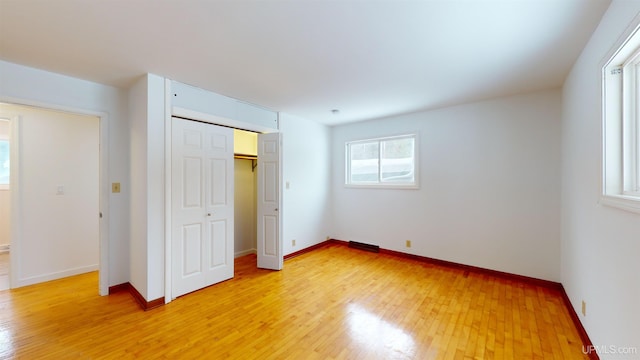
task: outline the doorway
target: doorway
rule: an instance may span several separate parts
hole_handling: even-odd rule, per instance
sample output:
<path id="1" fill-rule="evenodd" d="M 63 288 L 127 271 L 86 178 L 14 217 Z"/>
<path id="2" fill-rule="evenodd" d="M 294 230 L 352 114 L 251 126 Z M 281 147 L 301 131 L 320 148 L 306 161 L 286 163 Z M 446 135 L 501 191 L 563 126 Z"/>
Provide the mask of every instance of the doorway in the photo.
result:
<path id="1" fill-rule="evenodd" d="M 257 133 L 238 129 L 234 129 L 234 258 L 257 253 L 257 141 Z"/>
<path id="2" fill-rule="evenodd" d="M 100 265 L 99 251 L 100 247 L 100 181 L 101 165 L 100 150 L 101 118 L 97 115 L 86 115 L 31 106 L 0 103 L 0 112 L 11 118 L 11 154 L 9 200 L 10 215 L 8 225 L 10 233 L 10 287 L 19 287 L 98 270 Z"/>
<path id="3" fill-rule="evenodd" d="M 236 207 L 236 235 L 236 257 L 251 252 L 257 254 L 257 266 L 264 269 L 280 270 L 283 265 L 283 259 L 280 238 L 280 191 L 279 187 L 280 179 L 280 133 L 259 134 L 241 130 L 235 130 L 236 173 L 236 187 L 235 191 Z"/>
<path id="4" fill-rule="evenodd" d="M 8 115 L 0 116 L 0 291 L 10 289 L 9 273 L 10 263 L 10 191 L 10 130 L 11 120 Z"/>

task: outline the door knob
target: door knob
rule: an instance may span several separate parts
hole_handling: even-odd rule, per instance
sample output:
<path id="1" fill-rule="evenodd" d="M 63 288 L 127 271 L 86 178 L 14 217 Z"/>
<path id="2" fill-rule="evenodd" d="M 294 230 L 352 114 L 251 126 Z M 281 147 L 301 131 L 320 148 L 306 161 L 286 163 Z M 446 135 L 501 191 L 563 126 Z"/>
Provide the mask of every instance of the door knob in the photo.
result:
<path id="1" fill-rule="evenodd" d="M 207 216 L 211 216 L 212 214 L 211 213 L 207 213 Z"/>
<path id="2" fill-rule="evenodd" d="M 278 208 L 276 208 L 273 210 L 278 211 Z"/>

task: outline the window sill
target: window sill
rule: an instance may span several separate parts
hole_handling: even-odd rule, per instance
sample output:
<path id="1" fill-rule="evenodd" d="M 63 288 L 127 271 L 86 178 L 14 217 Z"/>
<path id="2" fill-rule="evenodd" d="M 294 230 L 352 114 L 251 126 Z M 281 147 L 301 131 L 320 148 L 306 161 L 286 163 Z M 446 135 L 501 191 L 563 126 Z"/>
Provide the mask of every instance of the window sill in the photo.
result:
<path id="1" fill-rule="evenodd" d="M 600 204 L 607 206 L 612 207 L 631 212 L 640 214 L 640 197 L 631 196 L 625 195 L 602 195 L 600 199 Z"/>
<path id="2" fill-rule="evenodd" d="M 420 186 L 416 185 L 402 185 L 380 184 L 372 184 L 364 185 L 348 184 L 343 185 L 345 188 L 360 189 L 379 189 L 402 190 L 418 190 Z"/>

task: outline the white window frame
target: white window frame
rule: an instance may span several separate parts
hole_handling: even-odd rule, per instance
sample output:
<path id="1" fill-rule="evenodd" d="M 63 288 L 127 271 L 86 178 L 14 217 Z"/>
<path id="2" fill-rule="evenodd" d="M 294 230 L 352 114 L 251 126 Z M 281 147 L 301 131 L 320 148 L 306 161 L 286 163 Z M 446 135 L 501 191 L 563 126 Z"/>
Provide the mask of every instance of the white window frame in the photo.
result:
<path id="1" fill-rule="evenodd" d="M 602 180 L 601 203 L 629 211 L 640 213 L 640 59 L 640 17 L 637 17 L 614 48 L 608 54 L 602 67 L 603 126 L 602 141 Z"/>
<path id="2" fill-rule="evenodd" d="M 9 135 L 0 135 L 0 141 L 5 141 L 9 143 L 9 147 L 11 147 Z M 10 182 L 11 180 L 10 179 L 8 184 L 0 184 L 0 190 L 10 190 L 10 186 L 11 186 Z M 11 123 L 10 119 L 2 117 L 0 117 L 0 121 L 6 122 L 10 125 Z M 4 164 L 0 164 L 1 167 Z M 11 149 L 9 151 L 11 154 Z"/>
<path id="3" fill-rule="evenodd" d="M 391 136 L 347 141 L 345 144 L 345 187 L 358 188 L 371 188 L 394 189 L 419 189 L 419 144 L 417 132 Z M 377 142 L 379 143 L 391 140 L 403 139 L 404 138 L 413 138 L 413 182 L 395 182 L 389 181 L 381 182 L 380 180 L 377 182 L 351 182 L 351 153 L 350 149 L 352 145 Z M 382 152 L 380 150 L 379 153 L 378 170 L 380 168 Z"/>

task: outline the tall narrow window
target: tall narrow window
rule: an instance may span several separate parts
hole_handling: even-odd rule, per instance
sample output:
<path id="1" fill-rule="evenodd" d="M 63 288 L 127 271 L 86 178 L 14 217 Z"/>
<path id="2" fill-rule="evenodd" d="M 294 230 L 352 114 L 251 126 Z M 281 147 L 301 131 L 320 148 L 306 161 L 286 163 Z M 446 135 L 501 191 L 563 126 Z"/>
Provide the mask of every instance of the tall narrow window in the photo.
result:
<path id="1" fill-rule="evenodd" d="M 602 199 L 604 204 L 620 207 L 631 211 L 640 212 L 640 33 L 637 23 L 635 29 L 629 32 L 627 37 L 609 56 L 603 67 L 603 180 Z"/>
<path id="2" fill-rule="evenodd" d="M 345 184 L 355 186 L 413 188 L 417 188 L 417 164 L 416 147 L 417 143 L 415 134 L 354 141 L 346 143 L 346 175 Z"/>
<path id="3" fill-rule="evenodd" d="M 0 184 L 0 189 L 8 189 L 10 182 L 10 146 L 8 138 L 9 125 L 9 121 L 4 119 L 0 119 Z"/>
<path id="4" fill-rule="evenodd" d="M 0 185 L 9 185 L 10 175 L 9 144 L 9 140 L 0 140 Z"/>

